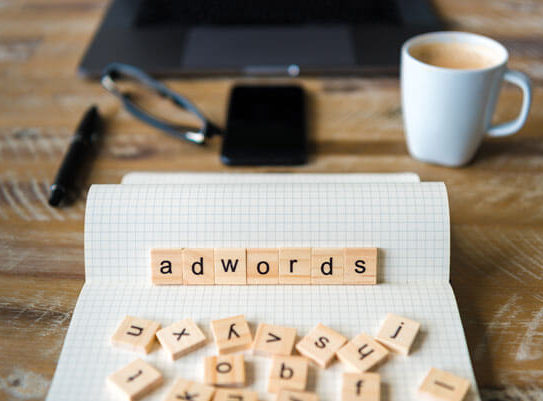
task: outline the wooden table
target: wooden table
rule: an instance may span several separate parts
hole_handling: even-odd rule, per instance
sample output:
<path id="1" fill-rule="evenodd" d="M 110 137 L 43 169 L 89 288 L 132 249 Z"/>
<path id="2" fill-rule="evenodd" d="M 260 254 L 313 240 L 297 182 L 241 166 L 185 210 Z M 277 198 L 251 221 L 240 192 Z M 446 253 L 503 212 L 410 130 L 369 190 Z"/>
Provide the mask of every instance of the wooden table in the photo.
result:
<path id="1" fill-rule="evenodd" d="M 310 164 L 297 168 L 228 169 L 219 163 L 219 141 L 201 149 L 164 136 L 134 120 L 95 82 L 85 82 L 76 76 L 76 66 L 106 7 L 105 0 L 0 0 L 0 399 L 43 399 L 47 392 L 78 295 L 84 280 L 83 241 L 84 200 L 67 209 L 52 209 L 47 204 L 48 189 L 80 114 L 94 101 L 108 114 L 107 139 L 89 180 L 93 183 L 118 183 L 125 173 L 137 170 L 178 171 L 417 172 L 424 181 L 445 181 L 449 189 L 452 220 L 451 280 L 455 290 L 478 383 L 485 399 L 505 399 L 507 393 L 523 399 L 543 391 L 543 122 L 543 1 L 439 0 L 435 5 L 452 28 L 477 32 L 497 37 L 512 51 L 510 65 L 532 75 L 534 86 L 534 105 L 527 124 L 517 136 L 485 141 L 475 161 L 466 168 L 450 169 L 419 163 L 408 156 L 403 136 L 398 81 L 394 78 L 330 78 L 297 80 L 308 90 L 310 107 L 309 117 L 314 153 Z M 186 79 L 167 83 L 199 104 L 215 122 L 224 123 L 227 93 L 236 79 Z M 501 121 L 514 117 L 520 106 L 520 93 L 508 85 L 502 93 L 496 119 Z"/>

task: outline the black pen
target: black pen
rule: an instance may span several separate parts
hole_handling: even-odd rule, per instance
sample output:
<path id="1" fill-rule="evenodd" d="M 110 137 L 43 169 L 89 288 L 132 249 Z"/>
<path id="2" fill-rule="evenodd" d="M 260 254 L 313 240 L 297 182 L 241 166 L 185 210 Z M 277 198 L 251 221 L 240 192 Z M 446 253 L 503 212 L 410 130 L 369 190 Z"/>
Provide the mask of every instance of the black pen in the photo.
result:
<path id="1" fill-rule="evenodd" d="M 95 146 L 97 145 L 102 128 L 102 120 L 97 107 L 92 105 L 84 115 L 76 130 L 67 152 L 57 174 L 53 184 L 50 188 L 51 190 L 49 201 L 50 206 L 57 206 L 63 201 L 75 195 L 78 185 L 78 180 L 83 176 L 83 170 L 93 154 Z"/>

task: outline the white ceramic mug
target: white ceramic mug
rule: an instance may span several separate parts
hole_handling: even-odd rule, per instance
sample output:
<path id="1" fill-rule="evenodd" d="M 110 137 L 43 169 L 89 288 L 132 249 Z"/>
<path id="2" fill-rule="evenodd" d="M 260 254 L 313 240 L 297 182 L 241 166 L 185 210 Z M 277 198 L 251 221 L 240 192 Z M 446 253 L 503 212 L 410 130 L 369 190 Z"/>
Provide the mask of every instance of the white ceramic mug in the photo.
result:
<path id="1" fill-rule="evenodd" d="M 462 32 L 436 32 L 417 36 L 404 43 L 401 52 L 401 85 L 403 118 L 409 152 L 413 157 L 422 161 L 449 166 L 462 166 L 471 160 L 485 135 L 496 137 L 514 134 L 524 125 L 530 108 L 531 100 L 531 86 L 529 78 L 521 72 L 507 69 L 508 53 L 504 46 L 492 39 L 479 35 Z M 412 56 L 410 51 L 415 45 L 429 43 L 448 42 L 465 43 L 485 46 L 495 52 L 497 62 L 487 68 L 473 69 L 454 69 L 439 67 L 422 62 Z M 494 113 L 500 89 L 504 80 L 519 86 L 524 94 L 519 116 L 515 120 L 492 126 L 491 120 Z"/>

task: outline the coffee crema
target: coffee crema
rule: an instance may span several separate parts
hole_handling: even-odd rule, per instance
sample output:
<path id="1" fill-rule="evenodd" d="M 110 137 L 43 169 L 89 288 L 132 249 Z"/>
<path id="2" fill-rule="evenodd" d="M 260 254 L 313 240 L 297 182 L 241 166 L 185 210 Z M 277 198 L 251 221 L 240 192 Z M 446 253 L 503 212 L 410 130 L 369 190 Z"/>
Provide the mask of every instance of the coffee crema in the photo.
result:
<path id="1" fill-rule="evenodd" d="M 461 42 L 429 42 L 413 46 L 408 52 L 411 56 L 424 63 L 439 67 L 453 69 L 482 69 L 494 66 L 499 63 L 499 56 L 496 51 L 486 46 L 476 44 Z"/>

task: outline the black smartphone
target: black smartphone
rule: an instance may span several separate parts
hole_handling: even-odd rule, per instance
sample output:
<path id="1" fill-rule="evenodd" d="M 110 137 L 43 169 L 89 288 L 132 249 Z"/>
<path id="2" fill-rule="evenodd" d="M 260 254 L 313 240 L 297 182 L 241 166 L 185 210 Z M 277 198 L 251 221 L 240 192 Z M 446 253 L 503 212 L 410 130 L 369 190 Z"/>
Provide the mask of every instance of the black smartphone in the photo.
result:
<path id="1" fill-rule="evenodd" d="M 227 125 L 222 147 L 221 158 L 224 163 L 230 165 L 299 165 L 305 163 L 307 159 L 307 146 L 305 112 L 305 102 L 303 89 L 298 86 L 291 85 L 287 86 L 237 86 L 233 88 L 230 97 L 227 121 Z"/>

